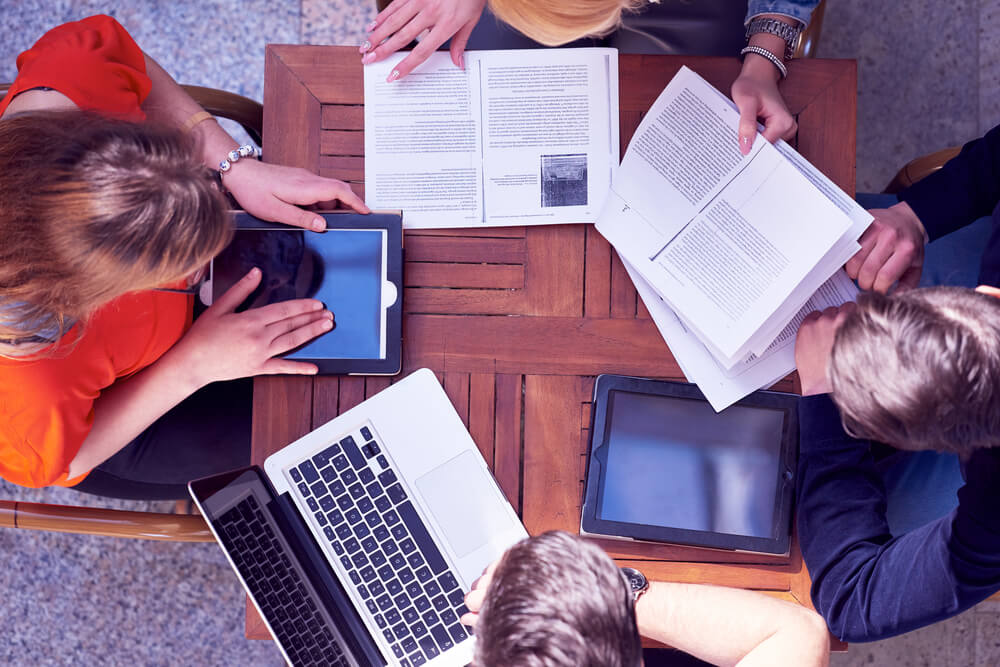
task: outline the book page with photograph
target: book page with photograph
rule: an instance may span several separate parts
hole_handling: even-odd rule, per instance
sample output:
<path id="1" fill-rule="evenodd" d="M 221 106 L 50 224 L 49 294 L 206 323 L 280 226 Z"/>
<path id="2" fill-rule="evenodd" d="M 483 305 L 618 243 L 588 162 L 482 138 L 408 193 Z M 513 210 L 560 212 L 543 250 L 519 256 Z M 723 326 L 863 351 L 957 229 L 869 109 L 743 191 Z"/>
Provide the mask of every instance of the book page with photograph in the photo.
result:
<path id="1" fill-rule="evenodd" d="M 480 69 L 486 225 L 497 225 L 593 222 L 601 211 L 619 161 L 618 110 L 618 62 L 616 49 L 573 49 L 524 50 L 468 52 L 468 67 Z"/>
<path id="2" fill-rule="evenodd" d="M 481 224 L 483 219 L 479 100 L 479 84 L 475 72 L 456 68 L 447 52 L 434 53 L 421 67 L 402 80 L 389 83 L 385 81 L 392 68 L 407 54 L 401 53 L 364 68 L 365 114 L 365 200 L 372 209 L 403 209 L 405 227 L 469 227 Z"/>

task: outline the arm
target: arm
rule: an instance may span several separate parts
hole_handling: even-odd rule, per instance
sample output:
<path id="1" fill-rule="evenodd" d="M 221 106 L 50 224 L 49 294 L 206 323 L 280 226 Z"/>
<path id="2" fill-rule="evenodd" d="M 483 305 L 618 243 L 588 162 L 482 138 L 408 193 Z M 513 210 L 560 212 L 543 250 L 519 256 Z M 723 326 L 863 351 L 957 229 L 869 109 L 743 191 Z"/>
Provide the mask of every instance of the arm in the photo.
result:
<path id="1" fill-rule="evenodd" d="M 901 192 L 899 196 L 900 201 L 907 203 L 922 222 L 931 241 L 967 225 L 980 218 L 990 214 L 1000 201 L 1000 125 L 990 130 L 985 136 L 965 144 L 960 153 L 941 169 Z"/>
<path id="2" fill-rule="evenodd" d="M 947 516 L 893 539 L 885 519 L 886 493 L 869 450 L 870 443 L 852 439 L 842 430 L 839 413 L 828 394 L 805 397 L 800 405 L 801 448 L 799 465 L 798 526 L 802 554 L 813 578 L 812 594 L 815 605 L 836 635 L 847 641 L 870 641 L 906 632 L 960 613 L 1000 589 L 1000 515 L 994 510 L 1000 500 L 996 482 L 1000 479 L 1000 456 L 989 450 L 978 451 L 968 469 L 968 482 L 959 492 L 959 507 Z"/>
<path id="3" fill-rule="evenodd" d="M 637 601 L 636 612 L 640 635 L 677 648 L 715 665 L 739 665 L 743 667 L 771 665 L 826 666 L 829 660 L 829 636 L 825 623 L 816 613 L 799 605 L 772 598 L 756 592 L 703 585 L 653 582 L 647 592 Z"/>
<path id="4" fill-rule="evenodd" d="M 222 176 L 225 186 L 247 212 L 261 218 L 320 231 L 326 228 L 324 219 L 297 206 L 335 200 L 339 200 L 361 213 L 370 212 L 363 201 L 343 181 L 323 178 L 306 170 L 270 164 L 255 160 L 242 160 Z M 149 120 L 177 127 L 202 109 L 156 61 L 146 55 L 146 67 L 152 86 L 143 106 Z M 198 123 L 192 130 L 201 152 L 202 161 L 208 168 L 217 169 L 220 161 L 238 144 L 214 119 Z"/>
<path id="5" fill-rule="evenodd" d="M 129 378 L 116 383 L 102 393 L 94 405 L 94 419 L 90 430 L 69 466 L 68 479 L 72 480 L 102 463 L 124 447 L 161 416 L 198 389 L 212 382 L 270 373 L 316 374 L 317 370 L 314 364 L 271 358 L 297 346 L 333 328 L 332 314 L 322 308 L 322 303 L 311 298 L 288 301 L 238 313 L 234 310 L 259 284 L 261 272 L 254 270 L 229 290 L 195 322 L 186 335 L 155 363 Z"/>

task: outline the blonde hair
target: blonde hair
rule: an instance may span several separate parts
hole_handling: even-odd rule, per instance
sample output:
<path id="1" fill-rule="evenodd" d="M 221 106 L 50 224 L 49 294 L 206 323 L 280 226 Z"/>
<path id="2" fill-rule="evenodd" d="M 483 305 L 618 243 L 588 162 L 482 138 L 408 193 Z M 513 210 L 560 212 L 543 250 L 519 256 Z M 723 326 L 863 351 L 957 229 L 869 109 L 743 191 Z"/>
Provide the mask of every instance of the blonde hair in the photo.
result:
<path id="1" fill-rule="evenodd" d="M 488 0 L 490 9 L 496 17 L 535 41 L 548 46 L 557 46 L 588 36 L 602 36 L 613 30 L 620 24 L 622 11 L 635 11 L 647 4 L 647 0 Z"/>
<path id="2" fill-rule="evenodd" d="M 227 244 L 232 233 L 225 200 L 212 181 L 208 170 L 199 163 L 192 141 L 176 130 L 106 118 L 74 110 L 24 114 L 0 121 L 0 354 L 17 357 L 38 352 L 60 338 L 76 323 L 83 324 L 97 309 L 125 293 L 153 288 L 181 279 L 208 261 Z"/>

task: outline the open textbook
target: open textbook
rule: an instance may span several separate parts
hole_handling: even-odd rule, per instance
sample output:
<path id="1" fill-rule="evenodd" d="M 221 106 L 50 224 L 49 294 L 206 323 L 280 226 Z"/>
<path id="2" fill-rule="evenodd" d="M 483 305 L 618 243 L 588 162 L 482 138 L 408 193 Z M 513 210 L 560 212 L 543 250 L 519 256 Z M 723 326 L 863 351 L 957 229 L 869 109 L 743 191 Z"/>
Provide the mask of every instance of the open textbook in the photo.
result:
<path id="1" fill-rule="evenodd" d="M 669 307 L 725 371 L 744 363 L 751 354 L 761 356 L 818 289 L 859 249 L 858 238 L 873 218 L 783 141 L 772 145 L 758 136 L 748 156 L 740 155 L 736 139 L 739 114 L 730 100 L 685 66 L 665 88 L 641 123 L 616 174 L 605 207 L 596 226 L 630 266 Z"/>
<path id="2" fill-rule="evenodd" d="M 447 52 L 437 52 L 404 79 L 388 84 L 385 80 L 405 52 L 364 68 L 365 164 L 366 200 L 373 209 L 404 209 L 406 227 L 465 227 L 593 222 L 602 210 L 619 158 L 618 58 L 615 48 L 466 51 L 464 71 L 453 65 Z"/>

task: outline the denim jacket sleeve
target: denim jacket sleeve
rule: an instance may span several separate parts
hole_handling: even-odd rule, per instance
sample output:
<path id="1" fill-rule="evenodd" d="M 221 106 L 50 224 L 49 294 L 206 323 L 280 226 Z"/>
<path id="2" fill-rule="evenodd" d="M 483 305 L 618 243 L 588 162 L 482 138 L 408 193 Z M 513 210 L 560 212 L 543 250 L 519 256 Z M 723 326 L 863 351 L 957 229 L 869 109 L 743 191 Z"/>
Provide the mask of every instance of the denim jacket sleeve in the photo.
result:
<path id="1" fill-rule="evenodd" d="M 756 16 L 763 14 L 774 14 L 786 16 L 800 21 L 804 25 L 808 25 L 813 10 L 819 4 L 820 0 L 748 0 L 748 11 L 745 21 L 747 23 Z"/>

